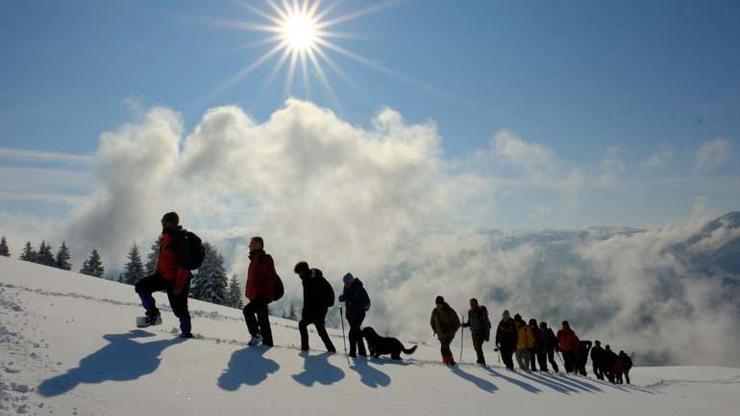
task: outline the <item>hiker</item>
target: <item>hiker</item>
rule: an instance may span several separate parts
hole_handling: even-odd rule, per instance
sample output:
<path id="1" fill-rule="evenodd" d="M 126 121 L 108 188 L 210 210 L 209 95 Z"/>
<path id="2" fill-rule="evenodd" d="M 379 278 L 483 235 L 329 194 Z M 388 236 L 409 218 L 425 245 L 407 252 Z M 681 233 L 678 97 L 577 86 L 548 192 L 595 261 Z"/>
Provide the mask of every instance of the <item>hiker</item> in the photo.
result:
<path id="1" fill-rule="evenodd" d="M 606 345 L 603 354 L 603 360 L 602 360 L 604 372 L 605 377 L 612 383 L 616 383 L 617 382 L 615 369 L 615 365 L 618 360 L 617 354 L 612 351 L 609 345 Z"/>
<path id="2" fill-rule="evenodd" d="M 483 343 L 489 341 L 490 335 L 491 324 L 488 316 L 488 312 L 486 306 L 479 306 L 477 299 L 473 298 L 470 301 L 470 308 L 468 312 L 468 321 L 462 324 L 463 327 L 469 327 L 470 329 L 473 344 L 477 357 L 476 363 L 485 366 L 486 364 L 483 352 Z"/>
<path id="3" fill-rule="evenodd" d="M 531 354 L 531 367 L 532 371 L 536 371 L 535 360 L 539 366 L 540 371 L 548 372 L 547 365 L 546 354 L 544 347 L 544 338 L 543 334 L 540 330 L 536 319 L 530 319 L 529 323 L 529 327 L 532 333 L 533 339 L 533 346 Z"/>
<path id="4" fill-rule="evenodd" d="M 626 383 L 630 384 L 629 372 L 633 366 L 633 361 L 624 351 L 620 351 L 618 357 L 618 361 L 621 363 L 624 376 Z"/>
<path id="5" fill-rule="evenodd" d="M 585 341 L 581 340 L 579 343 L 579 349 L 577 359 L 577 367 L 576 369 L 578 373 L 585 377 L 587 376 L 587 372 L 586 367 L 588 360 L 589 352 L 592 345 L 592 341 Z"/>
<path id="6" fill-rule="evenodd" d="M 344 288 L 343 293 L 339 298 L 339 302 L 345 302 L 346 312 L 345 314 L 350 327 L 349 334 L 349 339 L 350 349 L 349 356 L 356 359 L 358 352 L 360 356 L 366 357 L 367 355 L 361 331 L 361 325 L 365 317 L 366 313 L 370 308 L 370 299 L 360 279 L 354 277 L 351 273 L 347 273 L 343 278 Z"/>
<path id="7" fill-rule="evenodd" d="M 546 355 L 547 359 L 555 372 L 560 372 L 554 356 L 557 345 L 557 341 L 556 337 L 551 328 L 549 328 L 546 322 L 540 322 L 540 330 L 543 342 L 542 345 L 543 354 Z M 544 365 L 540 364 L 544 371 L 548 371 L 546 363 Z"/>
<path id="8" fill-rule="evenodd" d="M 516 314 L 514 318 L 517 331 L 517 339 L 515 356 L 518 364 L 522 370 L 529 371 L 530 367 L 531 351 L 534 346 L 534 339 L 531 330 L 519 314 Z"/>
<path id="9" fill-rule="evenodd" d="M 604 380 L 604 375 L 602 371 L 603 364 L 602 362 L 604 354 L 604 350 L 601 346 L 599 339 L 594 342 L 594 346 L 591 350 L 590 355 L 592 363 L 593 372 L 599 380 Z"/>
<path id="10" fill-rule="evenodd" d="M 452 353 L 450 349 L 450 345 L 454 338 L 457 331 L 461 324 L 456 312 L 447 304 L 442 296 L 437 296 L 435 300 L 435 307 L 432 312 L 430 322 L 431 326 L 441 345 L 441 353 L 444 363 L 449 366 L 455 366 L 456 364 Z"/>
<path id="11" fill-rule="evenodd" d="M 268 347 L 273 347 L 273 341 L 269 318 L 268 304 L 274 300 L 275 295 L 274 291 L 275 285 L 279 278 L 276 272 L 272 256 L 266 253 L 264 249 L 264 240 L 259 236 L 251 238 L 249 245 L 249 262 L 245 294 L 250 301 L 242 310 L 251 339 L 247 345 L 254 346 L 261 344 Z"/>
<path id="12" fill-rule="evenodd" d="M 189 261 L 186 257 L 189 253 L 188 242 L 188 233 L 179 224 L 179 215 L 174 212 L 168 212 L 161 218 L 162 231 L 158 259 L 154 274 L 140 280 L 135 286 L 135 290 L 141 299 L 143 306 L 146 310 L 145 317 L 138 319 L 137 327 L 146 327 L 161 324 L 161 314 L 151 293 L 158 291 L 166 291 L 170 305 L 175 315 L 180 320 L 180 338 L 192 338 L 191 318 L 188 308 L 188 296 L 190 281 L 192 276 L 188 268 L 183 266 Z"/>
<path id="13" fill-rule="evenodd" d="M 497 327 L 495 340 L 496 346 L 507 369 L 513 370 L 514 368 L 512 356 L 516 348 L 517 338 L 517 332 L 514 320 L 510 316 L 509 310 L 505 310 Z"/>
<path id="14" fill-rule="evenodd" d="M 561 329 L 557 332 L 557 348 L 563 355 L 564 366 L 567 373 L 571 373 L 576 372 L 577 360 L 580 343 L 578 338 L 574 331 L 571 329 L 568 321 L 563 321 Z"/>
<path id="15" fill-rule="evenodd" d="M 298 325 L 301 341 L 301 351 L 309 351 L 309 342 L 307 326 L 313 324 L 327 351 L 333 353 L 337 351 L 327 333 L 325 326 L 325 320 L 329 307 L 333 306 L 334 302 L 334 292 L 330 284 L 323 276 L 321 270 L 309 267 L 308 262 L 302 261 L 295 265 L 294 271 L 300 278 L 302 283 L 304 300 L 301 318 Z"/>

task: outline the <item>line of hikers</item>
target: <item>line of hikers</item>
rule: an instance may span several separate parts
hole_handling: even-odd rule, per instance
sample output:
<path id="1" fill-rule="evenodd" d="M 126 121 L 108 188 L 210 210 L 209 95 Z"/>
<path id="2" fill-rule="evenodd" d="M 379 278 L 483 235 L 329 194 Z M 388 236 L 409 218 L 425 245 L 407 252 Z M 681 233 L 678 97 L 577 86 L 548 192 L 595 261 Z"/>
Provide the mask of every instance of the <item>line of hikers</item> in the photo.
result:
<path id="1" fill-rule="evenodd" d="M 548 371 L 548 363 L 558 373 L 555 352 L 562 353 L 565 372 L 587 375 L 586 366 L 590 350 L 594 373 L 601 381 L 605 378 L 614 383 L 622 383 L 623 374 L 628 384 L 632 360 L 623 350 L 618 355 L 612 352 L 609 345 L 602 349 L 598 340 L 593 347 L 591 341 L 580 341 L 566 320 L 556 334 L 544 323 L 531 318 L 527 324 L 518 313 L 512 319 L 508 311 L 504 311 L 495 333 L 495 346 L 507 368 L 514 371 L 513 356 L 521 369 L 527 371 Z M 181 338 L 193 338 L 191 320 L 187 304 L 191 270 L 199 268 L 204 254 L 200 238 L 181 227 L 177 213 L 171 212 L 164 215 L 161 221 L 163 229 L 156 272 L 138 282 L 135 287 L 145 309 L 145 316 L 136 323 L 141 327 L 161 324 L 161 316 L 151 293 L 166 290 L 173 313 L 180 319 Z M 260 237 L 252 237 L 249 244 L 249 262 L 245 292 L 249 302 L 242 310 L 250 337 L 249 345 L 274 346 L 269 319 L 268 305 L 283 296 L 283 284 L 275 269 L 274 260 L 264 249 L 264 240 Z M 450 366 L 456 365 L 451 349 L 451 344 L 459 328 L 470 328 L 478 364 L 486 365 L 482 344 L 490 340 L 491 325 L 486 307 L 478 304 L 477 299 L 471 299 L 467 321 L 462 321 L 442 296 L 437 296 L 430 320 L 431 327 L 439 342 L 443 362 Z M 334 305 L 335 294 L 332 287 L 319 269 L 309 267 L 306 261 L 295 264 L 294 271 L 302 281 L 304 302 L 299 327 L 302 351 L 309 350 L 308 325 L 313 324 L 327 351 L 337 352 L 325 328 L 325 319 L 329 308 Z M 346 317 L 349 324 L 349 357 L 367 356 L 361 327 L 371 303 L 362 282 L 348 272 L 343 278 L 343 292 L 338 299 L 345 303 Z"/>

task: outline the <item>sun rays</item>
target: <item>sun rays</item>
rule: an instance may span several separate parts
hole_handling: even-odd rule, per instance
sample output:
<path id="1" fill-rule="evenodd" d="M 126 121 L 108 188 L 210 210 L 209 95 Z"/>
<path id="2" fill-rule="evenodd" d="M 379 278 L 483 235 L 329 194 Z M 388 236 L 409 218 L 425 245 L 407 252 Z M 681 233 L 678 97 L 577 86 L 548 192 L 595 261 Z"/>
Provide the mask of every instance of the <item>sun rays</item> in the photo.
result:
<path id="1" fill-rule="evenodd" d="M 220 86 L 214 93 L 221 93 L 231 88 L 241 80 L 269 62 L 275 62 L 262 87 L 263 91 L 270 87 L 281 72 L 285 73 L 283 95 L 287 97 L 295 93 L 296 79 L 300 77 L 305 95 L 309 99 L 311 94 L 310 86 L 312 78 L 316 78 L 334 104 L 339 105 L 326 70 L 327 67 L 334 75 L 355 88 L 349 77 L 341 67 L 329 54 L 337 54 L 343 57 L 387 74 L 394 72 L 336 43 L 336 38 L 349 38 L 351 34 L 335 31 L 340 25 L 398 4 L 399 0 L 384 2 L 362 9 L 335 16 L 333 14 L 339 4 L 338 0 L 325 7 L 320 0 L 265 0 L 262 8 L 243 1 L 237 2 L 258 22 L 222 19 L 209 19 L 219 26 L 263 34 L 267 37 L 252 41 L 246 47 L 262 47 L 268 44 L 269 49 L 235 74 Z"/>

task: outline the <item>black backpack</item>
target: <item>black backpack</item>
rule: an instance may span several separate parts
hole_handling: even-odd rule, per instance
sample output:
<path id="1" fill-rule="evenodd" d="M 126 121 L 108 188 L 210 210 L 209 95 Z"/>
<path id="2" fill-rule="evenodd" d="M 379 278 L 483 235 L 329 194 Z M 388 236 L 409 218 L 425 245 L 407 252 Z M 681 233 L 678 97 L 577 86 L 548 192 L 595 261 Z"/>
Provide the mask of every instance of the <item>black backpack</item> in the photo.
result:
<path id="1" fill-rule="evenodd" d="M 333 307 L 335 300 L 335 294 L 333 288 L 329 282 L 322 275 L 320 278 L 321 280 L 323 296 L 324 296 L 324 306 L 328 308 Z"/>
<path id="2" fill-rule="evenodd" d="M 180 238 L 183 244 L 182 256 L 180 260 L 183 267 L 189 270 L 193 270 L 197 269 L 202 265 L 205 254 L 205 250 L 201 239 L 194 233 L 183 229 L 181 232 Z"/>
<path id="3" fill-rule="evenodd" d="M 284 287 L 283 283 L 281 279 L 278 275 L 276 275 L 276 279 L 274 283 L 273 290 L 273 301 L 276 301 L 280 299 L 284 296 Z"/>

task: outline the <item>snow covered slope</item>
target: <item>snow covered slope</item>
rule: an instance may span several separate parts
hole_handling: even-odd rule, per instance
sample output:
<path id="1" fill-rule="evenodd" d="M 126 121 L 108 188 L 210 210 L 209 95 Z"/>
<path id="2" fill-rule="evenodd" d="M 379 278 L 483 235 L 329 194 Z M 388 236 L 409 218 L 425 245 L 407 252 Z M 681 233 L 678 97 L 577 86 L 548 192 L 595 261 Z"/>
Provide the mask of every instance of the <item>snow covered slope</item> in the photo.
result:
<path id="1" fill-rule="evenodd" d="M 486 345 L 490 370 L 466 364 L 451 370 L 437 363 L 437 347 L 422 345 L 415 355 L 401 363 L 384 360 L 349 360 L 342 354 L 328 355 L 316 350 L 304 356 L 297 351 L 298 335 L 295 322 L 274 318 L 275 348 L 245 347 L 247 335 L 240 311 L 196 301 L 191 302 L 196 339 L 183 341 L 172 334 L 177 321 L 165 307 L 163 325 L 145 330 L 133 329 L 134 318 L 141 313 L 133 287 L 0 257 L 0 414 L 77 415 L 180 415 L 349 414 L 356 415 L 395 414 L 418 415 L 483 414 L 530 415 L 534 414 L 603 415 L 645 414 L 656 415 L 737 415 L 740 408 L 740 369 L 709 367 L 635 368 L 632 375 L 634 386 L 614 386 L 586 378 L 503 371 L 498 365 L 490 344 Z M 334 330 L 335 344 L 341 349 L 341 335 Z M 419 316 L 419 325 L 427 325 L 428 316 Z M 165 296 L 161 293 L 156 299 L 164 306 Z M 312 346 L 321 342 L 312 334 Z"/>

